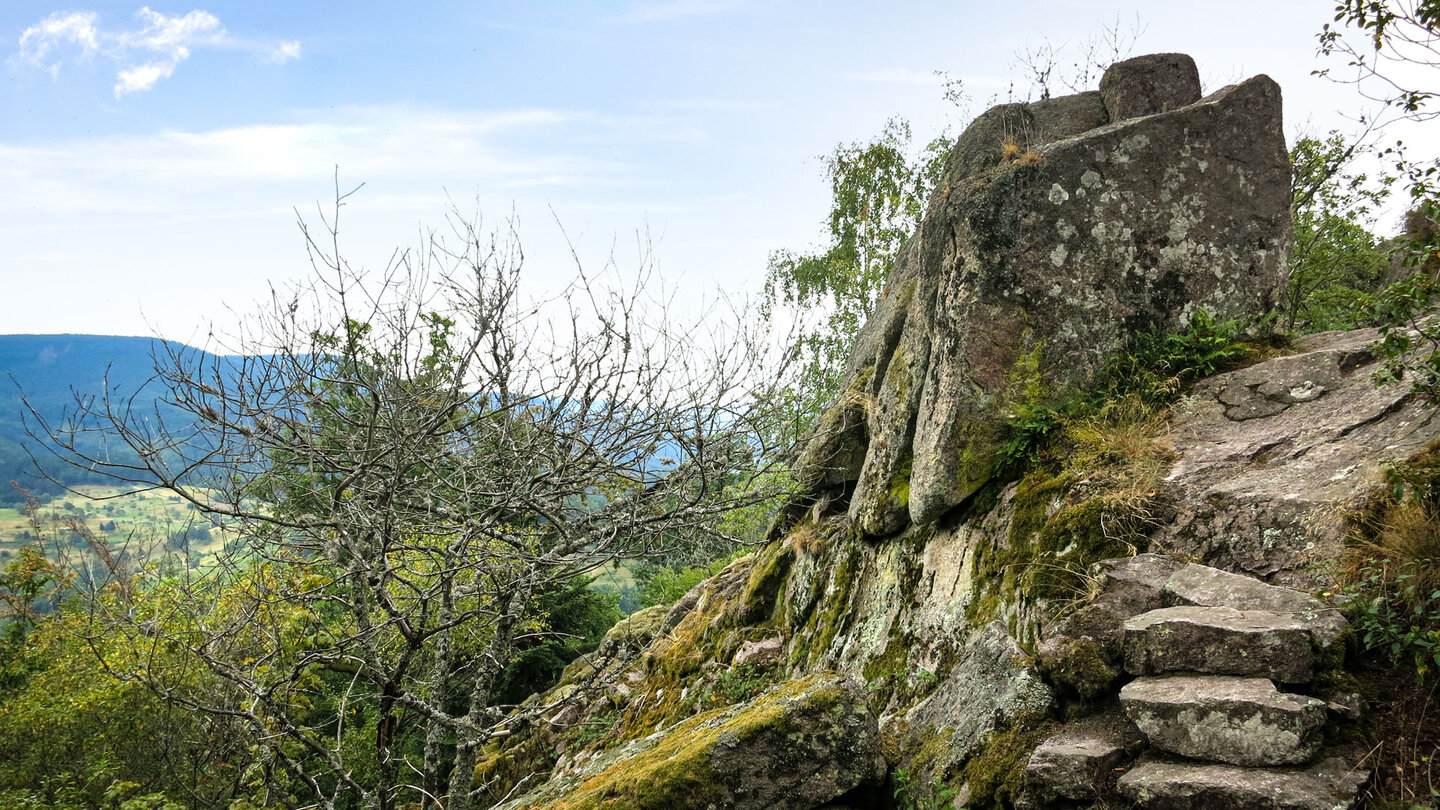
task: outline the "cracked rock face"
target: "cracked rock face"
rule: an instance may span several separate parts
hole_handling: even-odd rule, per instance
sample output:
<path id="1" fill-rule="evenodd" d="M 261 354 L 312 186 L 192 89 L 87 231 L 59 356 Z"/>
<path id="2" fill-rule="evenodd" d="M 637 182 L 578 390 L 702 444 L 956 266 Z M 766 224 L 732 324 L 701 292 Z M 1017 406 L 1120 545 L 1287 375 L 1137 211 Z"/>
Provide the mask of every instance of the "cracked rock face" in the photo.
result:
<path id="1" fill-rule="evenodd" d="M 1378 336 L 1375 330 L 1315 334 L 1297 342 L 1298 352 L 1200 382 L 1161 439 L 1179 454 L 1162 495 L 1175 515 L 1152 540 L 1151 549 L 1308 591 L 1325 581 L 1330 567 L 1340 556 L 1343 513 L 1381 480 L 1380 469 L 1385 459 L 1409 457 L 1440 435 L 1433 413 L 1398 384 L 1378 388 L 1372 381 L 1375 362 L 1368 349 Z"/>
<path id="2" fill-rule="evenodd" d="M 893 534 L 908 523 L 931 524 L 987 482 L 1005 421 L 1018 408 L 1084 384 L 1133 334 L 1150 328 L 1179 329 L 1200 308 L 1221 319 L 1257 315 L 1269 308 L 1280 282 L 1289 246 L 1289 169 L 1281 125 L 1279 88 L 1267 76 L 1256 77 L 1200 99 L 1189 60 L 1164 55 L 1123 62 L 1108 72 L 1101 93 L 993 108 L 962 134 L 918 230 L 892 269 L 887 289 L 852 352 L 846 391 L 801 455 L 801 479 L 816 489 L 854 484 L 849 515 L 869 535 Z"/>

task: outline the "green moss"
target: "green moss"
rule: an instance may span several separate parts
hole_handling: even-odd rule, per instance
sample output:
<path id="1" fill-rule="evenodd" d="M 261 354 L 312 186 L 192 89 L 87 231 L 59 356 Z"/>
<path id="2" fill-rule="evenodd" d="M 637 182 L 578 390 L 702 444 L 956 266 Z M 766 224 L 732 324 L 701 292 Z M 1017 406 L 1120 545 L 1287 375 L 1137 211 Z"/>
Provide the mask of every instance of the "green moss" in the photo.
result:
<path id="1" fill-rule="evenodd" d="M 777 601 L 795 559 L 795 553 L 793 547 L 777 542 L 767 546 L 759 552 L 753 565 L 742 596 L 740 621 L 748 623 L 767 622 L 772 618 Z"/>
<path id="2" fill-rule="evenodd" d="M 1025 764 L 1032 752 L 1053 730 L 1053 723 L 1043 723 L 1033 728 L 1017 726 L 995 733 L 986 743 L 981 753 L 969 760 L 963 768 L 963 780 L 970 788 L 970 797 L 967 807 L 978 809 L 992 807 L 1013 807 L 1024 788 Z"/>
<path id="3" fill-rule="evenodd" d="M 892 509 L 899 509 L 908 505 L 910 493 L 910 485 L 913 469 L 913 459 L 908 453 L 899 464 L 897 464 L 889 482 L 887 490 L 888 502 L 885 506 Z"/>
<path id="4" fill-rule="evenodd" d="M 1029 472 L 1016 486 L 1011 504 L 1013 512 L 1005 546 L 977 550 L 975 562 L 977 593 L 967 609 L 967 618 L 974 624 L 1005 619 L 1017 639 L 1027 635 L 1013 626 L 1020 605 L 1051 604 L 1076 598 L 1087 590 L 1089 566 L 1103 559 L 1132 556 L 1145 544 L 1143 505 L 1130 504 L 1103 491 L 1075 494 L 1080 474 L 1053 461 Z"/>
<path id="5" fill-rule="evenodd" d="M 519 740 L 493 741 L 484 748 L 478 757 L 473 784 L 479 791 L 479 797 L 491 803 L 502 801 L 522 780 L 531 786 L 547 778 L 553 768 L 556 757 L 554 739 L 548 734 L 527 733 Z"/>
<path id="6" fill-rule="evenodd" d="M 796 633 L 791 658 L 793 663 L 806 664 L 814 662 L 848 624 L 854 612 L 851 600 L 861 565 L 861 552 L 852 541 L 836 548 L 837 558 L 831 565 L 828 578 L 817 577 L 816 588 L 824 588 L 817 598 L 817 607 L 811 614 L 802 631 Z"/>
<path id="7" fill-rule="evenodd" d="M 551 810 L 665 810 L 677 807 L 699 807 L 723 802 L 726 792 L 724 781 L 711 767 L 711 752 L 723 739 L 740 747 L 764 735 L 782 739 L 790 732 L 787 703 L 804 695 L 807 704 L 820 712 L 846 697 L 838 686 L 815 687 L 816 675 L 775 689 L 758 699 L 751 707 L 725 720 L 723 709 L 699 714 L 676 727 L 652 748 L 605 770 L 562 798 L 544 805 Z"/>
<path id="8" fill-rule="evenodd" d="M 1309 691 L 1316 695 L 1327 696 L 1351 693 L 1365 696 L 1365 690 L 1360 681 L 1354 674 L 1340 669 L 1325 669 L 1317 672 L 1311 682 Z"/>
<path id="9" fill-rule="evenodd" d="M 1054 655 L 1042 659 L 1040 668 L 1042 675 L 1053 684 L 1078 695 L 1084 700 L 1088 701 L 1107 693 L 1119 673 L 1111 667 L 1101 646 L 1090 638 L 1080 638 L 1067 641 Z"/>
<path id="10" fill-rule="evenodd" d="M 950 744 L 955 731 L 948 727 L 928 727 L 924 735 L 917 738 L 895 740 L 892 747 L 886 749 L 887 759 L 894 763 L 900 763 L 908 773 L 922 775 L 928 781 L 939 782 L 944 780 L 944 774 L 936 773 L 938 764 L 950 751 Z M 901 757 L 900 748 L 903 743 L 905 750 L 905 757 Z"/>
<path id="11" fill-rule="evenodd" d="M 1043 342 L 1036 342 L 1029 352 L 1022 352 L 1013 365 L 1008 375 L 1009 401 L 1016 405 L 1039 403 L 1049 397 L 1050 391 L 1041 372 Z M 1021 339 L 1022 344 L 1031 340 L 1031 332 L 1027 329 Z"/>

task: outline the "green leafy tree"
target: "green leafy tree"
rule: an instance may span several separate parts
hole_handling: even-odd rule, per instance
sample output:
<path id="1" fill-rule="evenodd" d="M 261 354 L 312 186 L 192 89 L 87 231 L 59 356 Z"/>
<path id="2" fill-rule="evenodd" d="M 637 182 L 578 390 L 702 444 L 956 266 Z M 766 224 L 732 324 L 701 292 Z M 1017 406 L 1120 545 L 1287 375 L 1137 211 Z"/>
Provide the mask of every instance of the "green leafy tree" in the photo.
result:
<path id="1" fill-rule="evenodd" d="M 954 141 L 941 135 L 915 153 L 911 148 L 911 128 L 905 120 L 893 117 L 874 140 L 839 145 L 823 162 L 831 188 L 830 210 L 826 222 L 828 245 L 816 252 L 776 251 L 770 258 L 766 284 L 767 312 L 773 321 L 790 316 L 802 323 L 797 340 L 803 372 L 797 387 L 792 393 L 792 437 L 807 428 L 810 420 L 838 391 L 846 354 L 881 293 L 890 266 L 917 225 L 923 209 L 944 168 L 944 160 Z"/>
<path id="2" fill-rule="evenodd" d="M 1432 224 L 1440 219 L 1440 159 L 1413 159 L 1399 141 L 1395 146 L 1380 152 L 1380 157 L 1391 159 L 1399 182 L 1408 190 L 1411 200 L 1406 233 L 1395 248 L 1397 259 L 1413 273 L 1363 303 L 1366 315 L 1379 325 L 1383 337 L 1375 347 L 1383 362 L 1377 382 L 1409 381 L 1416 391 L 1433 400 L 1440 398 L 1440 325 L 1432 316 L 1435 296 L 1440 290 L 1436 269 L 1440 253 L 1440 232 Z M 1336 26 L 1327 25 L 1319 36 L 1323 54 L 1344 59 L 1346 72 L 1337 76 L 1328 68 L 1316 73 L 1357 85 L 1362 95 L 1383 103 L 1392 116 L 1421 122 L 1434 117 L 1436 68 L 1440 68 L 1440 2 L 1427 0 L 1411 3 L 1388 0 L 1345 0 L 1334 5 Z"/>
<path id="3" fill-rule="evenodd" d="M 1288 332 L 1303 324 L 1308 331 L 1352 327 L 1363 317 L 1362 301 L 1380 286 L 1390 265 L 1387 249 L 1371 231 L 1377 213 L 1388 197 L 1393 179 L 1387 175 L 1373 182 L 1367 174 L 1347 171 L 1355 157 L 1363 152 L 1363 139 L 1349 139 L 1334 131 L 1324 139 L 1300 137 L 1289 152 L 1294 175 L 1292 213 L 1294 236 L 1286 292 L 1285 325 Z"/>
<path id="4" fill-rule="evenodd" d="M 1334 25 L 1325 25 L 1319 38 L 1322 54 L 1345 60 L 1345 65 L 1338 73 L 1331 68 L 1317 69 L 1316 74 L 1354 85 L 1366 97 L 1381 103 L 1394 113 L 1417 120 L 1433 118 L 1438 112 L 1430 106 L 1435 97 L 1435 88 L 1425 85 L 1435 79 L 1434 68 L 1440 67 L 1440 3 L 1435 0 L 1343 0 L 1334 5 Z"/>

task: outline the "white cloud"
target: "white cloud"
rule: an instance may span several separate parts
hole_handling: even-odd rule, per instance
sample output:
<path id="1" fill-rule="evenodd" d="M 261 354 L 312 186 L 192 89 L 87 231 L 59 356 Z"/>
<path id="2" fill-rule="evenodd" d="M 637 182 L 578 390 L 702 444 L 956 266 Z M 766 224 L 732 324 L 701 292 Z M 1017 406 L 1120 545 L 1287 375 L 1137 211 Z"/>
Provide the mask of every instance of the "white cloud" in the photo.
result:
<path id="1" fill-rule="evenodd" d="M 269 60 L 275 64 L 281 64 L 301 57 L 301 42 L 292 40 L 279 43 L 271 51 L 269 55 Z"/>
<path id="2" fill-rule="evenodd" d="M 116 98 L 151 90 L 160 80 L 170 77 L 195 48 L 239 49 L 254 52 L 275 65 L 300 58 L 301 49 L 299 41 L 253 41 L 238 39 L 229 34 L 215 15 L 203 10 L 193 10 L 183 15 L 171 17 L 143 6 L 136 14 L 140 27 L 126 30 L 103 30 L 98 26 L 99 14 L 87 11 L 57 12 L 25 30 L 20 37 L 18 50 L 10 61 L 11 66 L 24 65 L 46 69 L 57 78 L 66 52 L 78 49 L 80 58 L 88 59 L 98 54 L 114 62 L 117 70 L 114 91 Z"/>
<path id="3" fill-rule="evenodd" d="M 88 57 L 99 49 L 98 37 L 95 25 L 98 15 L 94 12 L 57 12 L 25 30 L 19 40 L 19 50 L 11 60 L 11 64 L 24 63 L 34 67 L 46 67 L 54 77 L 59 71 L 62 62 L 58 58 L 46 66 L 46 61 L 57 48 L 67 44 L 79 45 L 83 57 Z"/>
<path id="4" fill-rule="evenodd" d="M 159 79 L 168 77 L 173 74 L 176 63 L 151 63 L 118 72 L 115 88 L 115 94 L 118 99 L 132 93 L 142 92 L 151 89 Z"/>

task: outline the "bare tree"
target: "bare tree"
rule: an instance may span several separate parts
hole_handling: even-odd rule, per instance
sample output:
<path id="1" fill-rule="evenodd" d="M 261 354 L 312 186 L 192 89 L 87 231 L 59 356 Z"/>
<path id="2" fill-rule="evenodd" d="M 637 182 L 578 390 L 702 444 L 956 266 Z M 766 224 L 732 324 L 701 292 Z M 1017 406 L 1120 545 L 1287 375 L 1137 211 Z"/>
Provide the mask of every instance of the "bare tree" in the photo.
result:
<path id="1" fill-rule="evenodd" d="M 1014 66 L 1020 69 L 1030 87 L 1020 100 L 1029 101 L 1032 94 L 1038 94 L 1038 100 L 1048 100 L 1058 85 L 1074 93 L 1096 89 L 1103 73 L 1110 65 L 1129 57 L 1136 43 L 1146 30 L 1138 15 L 1127 27 L 1118 15 L 1115 20 L 1078 42 L 1066 41 L 1057 46 L 1047 39 L 1027 43 L 1015 52 Z"/>
<path id="2" fill-rule="evenodd" d="M 58 456 L 136 486 L 166 490 L 226 522 L 241 539 L 208 564 L 92 599 L 93 631 L 167 653 L 118 676 L 140 680 L 167 700 L 242 722 L 258 745 L 253 780 L 266 786 L 268 804 L 389 808 L 410 800 L 454 810 L 470 808 L 477 755 L 486 744 L 555 713 L 556 706 L 497 704 L 497 684 L 518 645 L 550 631 L 532 612 L 536 595 L 621 558 L 643 557 L 719 533 L 722 513 L 774 497 L 770 392 L 786 381 L 742 327 L 678 330 L 646 316 L 652 305 L 645 281 L 608 289 L 583 273 L 557 300 L 528 303 L 520 293 L 522 255 L 511 232 L 488 237 L 474 221 L 457 217 L 416 252 L 397 252 L 383 274 L 371 277 L 349 266 L 339 247 L 339 217 L 349 195 L 340 195 L 318 231 L 302 223 L 314 272 L 312 285 L 275 296 L 261 318 L 244 323 L 226 356 L 168 343 L 157 358 L 157 383 L 192 420 L 181 423 L 116 396 L 88 398 L 60 424 L 39 426 Z M 85 450 L 90 430 L 132 448 L 138 461 L 114 462 Z M 217 687 L 209 696 L 190 688 L 198 666 Z"/>

